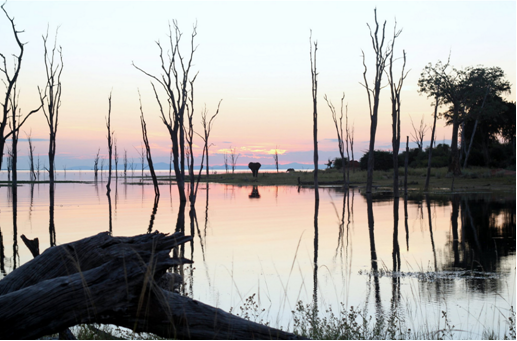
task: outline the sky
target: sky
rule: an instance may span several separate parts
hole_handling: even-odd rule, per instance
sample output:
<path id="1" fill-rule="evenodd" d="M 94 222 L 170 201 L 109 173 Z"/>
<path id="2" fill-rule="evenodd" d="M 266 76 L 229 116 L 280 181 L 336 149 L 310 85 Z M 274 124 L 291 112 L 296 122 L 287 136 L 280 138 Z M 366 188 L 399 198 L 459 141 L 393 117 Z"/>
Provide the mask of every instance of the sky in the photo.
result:
<path id="1" fill-rule="evenodd" d="M 280 164 L 294 162 L 310 164 L 313 156 L 311 77 L 309 53 L 309 36 L 318 43 L 317 59 L 318 81 L 318 145 L 321 163 L 339 156 L 336 134 L 330 111 L 324 99 L 326 94 L 339 111 L 341 97 L 344 92 L 350 123 L 354 125 L 354 155 L 357 160 L 368 147 L 370 123 L 367 93 L 363 86 L 362 50 L 366 57 L 368 82 L 373 83 L 374 56 L 367 24 L 374 25 L 374 8 L 381 24 L 386 21 L 386 40 L 392 40 L 395 21 L 402 32 L 395 42 L 395 58 L 401 57 L 404 49 L 407 55 L 406 69 L 410 70 L 402 90 L 401 126 L 402 148 L 405 148 L 405 136 L 412 133 L 411 118 L 417 126 L 423 117 L 427 125 L 432 124 L 433 101 L 417 91 L 417 82 L 426 64 L 448 60 L 456 68 L 481 65 L 502 67 L 511 86 L 511 93 L 504 96 L 515 102 L 516 50 L 516 1 L 416 1 L 406 2 L 382 1 L 280 2 L 162 1 L 156 2 L 94 1 L 7 1 L 5 8 L 14 19 L 22 41 L 26 42 L 18 88 L 22 114 L 40 105 L 37 87 L 45 84 L 42 35 L 49 31 L 49 43 L 53 44 L 58 26 L 57 43 L 63 50 L 62 101 L 57 139 L 57 168 L 90 165 L 99 148 L 101 157 L 107 158 L 106 119 L 109 95 L 112 90 L 112 124 L 120 155 L 126 150 L 129 158 L 137 159 L 142 144 L 138 95 L 140 90 L 154 162 L 168 162 L 171 143 L 168 131 L 161 121 L 149 78 L 135 68 L 132 63 L 155 75 L 160 75 L 159 51 L 155 41 L 167 44 L 168 23 L 176 19 L 183 34 L 181 51 L 188 56 L 193 25 L 197 23 L 196 49 L 192 70 L 199 73 L 195 83 L 195 110 L 199 114 L 206 105 L 209 115 L 214 113 L 221 98 L 222 103 L 210 137 L 210 165 L 222 165 L 224 151 L 234 147 L 239 155 L 238 164 L 247 164 L 250 160 L 273 165 L 272 152 L 278 147 Z M 48 148 L 48 127 L 42 112 L 32 115 L 23 128 L 20 139 L 30 133 L 36 145 L 35 153 L 44 162 Z M 391 116 L 389 88 L 381 90 L 381 102 L 375 149 L 391 150 Z M 9 23 L 2 12 L 0 19 L 0 52 L 8 55 L 18 53 Z M 436 137 L 438 143 L 451 141 L 451 129 L 438 120 Z M 26 140 L 19 142 L 20 167 L 24 168 L 28 147 Z M 195 130 L 201 132 L 200 117 L 194 118 Z M 202 141 L 198 138 L 195 150 L 199 154 Z M 395 69 L 400 72 L 402 61 L 398 58 Z"/>

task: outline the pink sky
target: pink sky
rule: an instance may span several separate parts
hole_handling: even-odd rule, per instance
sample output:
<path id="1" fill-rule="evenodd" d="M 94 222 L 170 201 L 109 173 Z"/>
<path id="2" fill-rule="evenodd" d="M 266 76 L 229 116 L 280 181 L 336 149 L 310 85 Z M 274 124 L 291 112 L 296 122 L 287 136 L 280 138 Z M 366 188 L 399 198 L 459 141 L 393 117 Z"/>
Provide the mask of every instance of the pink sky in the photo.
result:
<path id="1" fill-rule="evenodd" d="M 368 143 L 370 124 L 366 91 L 360 84 L 363 71 L 361 49 L 366 53 L 370 83 L 373 78 L 373 53 L 366 23 L 373 24 L 373 4 L 348 1 L 344 2 L 247 2 L 243 3 L 199 2 L 8 2 L 5 7 L 23 32 L 22 40 L 27 42 L 20 80 L 22 112 L 32 109 L 38 102 L 37 86 L 44 83 L 41 36 L 49 24 L 51 36 L 59 24 L 58 42 L 64 50 L 63 94 L 57 145 L 58 166 L 88 164 L 100 147 L 102 156 L 107 154 L 105 119 L 109 92 L 113 89 L 112 122 L 120 152 L 127 150 L 129 156 L 136 158 L 141 142 L 137 88 L 141 93 L 153 155 L 157 161 L 168 162 L 170 139 L 160 118 L 148 78 L 131 66 L 132 62 L 154 74 L 160 73 L 156 40 L 166 41 L 167 20 L 177 19 L 187 41 L 193 23 L 197 20 L 199 46 L 194 58 L 194 69 L 200 73 L 195 83 L 197 113 L 206 105 L 209 114 L 215 112 L 219 100 L 224 99 L 211 136 L 211 164 L 223 164 L 222 151 L 234 147 L 241 156 L 238 163 L 245 164 L 252 160 L 273 164 L 271 150 L 281 149 L 280 163 L 296 162 L 312 163 L 312 108 L 309 51 L 309 33 L 312 28 L 313 39 L 318 41 L 319 103 L 319 145 L 321 162 L 338 155 L 335 130 L 329 110 L 322 97 L 326 94 L 338 109 L 342 93 L 346 92 L 350 120 L 355 126 L 355 159 L 359 158 Z M 377 9 L 379 21 L 387 20 L 387 36 L 392 37 L 394 18 L 403 31 L 396 43 L 396 56 L 401 56 L 404 48 L 407 53 L 407 69 L 411 70 L 402 92 L 402 140 L 412 132 L 409 116 L 417 125 L 424 114 L 427 125 L 431 123 L 431 101 L 417 92 L 417 82 L 424 65 L 446 59 L 451 52 L 451 64 L 458 68 L 478 65 L 502 67 L 512 86 L 512 94 L 506 97 L 515 102 L 516 47 L 515 2 L 379 2 Z M 389 149 L 391 141 L 391 117 L 388 88 L 382 91 L 376 149 Z M 48 139 L 48 129 L 42 114 L 36 114 L 23 129 L 37 139 Z M 451 129 L 439 120 L 436 138 L 438 142 L 450 140 Z M 16 52 L 13 41 L 0 41 L 0 51 L 7 54 Z M 3 37 L 11 37 L 6 18 L 0 18 L 0 31 Z M 47 148 L 45 141 L 36 142 L 36 154 L 45 155 Z M 23 141 L 19 145 L 21 158 L 27 153 L 27 144 Z M 199 126 L 199 117 L 194 121 Z"/>

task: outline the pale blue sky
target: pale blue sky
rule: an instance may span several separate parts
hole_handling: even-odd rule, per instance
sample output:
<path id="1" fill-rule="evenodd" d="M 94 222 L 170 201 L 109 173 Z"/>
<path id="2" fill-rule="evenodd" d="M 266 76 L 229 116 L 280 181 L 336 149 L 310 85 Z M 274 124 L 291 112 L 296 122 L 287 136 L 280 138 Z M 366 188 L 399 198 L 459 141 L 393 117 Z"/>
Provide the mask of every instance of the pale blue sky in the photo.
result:
<path id="1" fill-rule="evenodd" d="M 141 144 L 137 88 L 140 89 L 157 160 L 168 159 L 169 138 L 166 129 L 160 121 L 148 79 L 131 66 L 131 61 L 154 74 L 160 70 L 155 40 L 165 42 L 169 20 L 177 19 L 187 42 L 194 22 L 198 23 L 197 50 L 194 60 L 194 69 L 200 72 L 195 86 L 198 111 L 205 103 L 212 113 L 222 97 L 221 112 L 213 131 L 213 152 L 232 146 L 242 149 L 242 162 L 247 163 L 251 157 L 265 157 L 263 163 L 274 161 L 263 153 L 276 146 L 286 151 L 284 161 L 310 162 L 312 135 L 309 47 L 309 31 L 318 42 L 320 149 L 337 155 L 337 146 L 330 142 L 335 134 L 329 111 L 323 99 L 325 93 L 337 105 L 344 90 L 349 108 L 349 114 L 356 127 L 356 155 L 365 149 L 370 123 L 365 89 L 360 86 L 363 71 L 361 49 L 366 53 L 369 69 L 373 69 L 373 53 L 366 23 L 373 24 L 373 9 L 377 7 L 379 22 L 387 20 L 386 39 L 391 39 L 395 17 L 403 32 L 396 42 L 396 55 L 401 57 L 403 48 L 407 53 L 407 66 L 411 71 L 405 83 L 402 98 L 402 136 L 411 133 L 410 113 L 416 123 L 426 114 L 426 122 L 431 123 L 431 101 L 417 93 L 417 81 L 424 65 L 446 59 L 451 52 L 451 65 L 459 68 L 478 65 L 502 67 L 512 85 L 510 100 L 515 101 L 516 29 L 516 2 L 508 1 L 365 2 L 345 1 L 319 2 L 180 2 L 84 2 L 10 1 L 4 6 L 23 32 L 22 40 L 27 42 L 20 84 L 22 106 L 28 110 L 38 100 L 36 86 L 44 83 L 41 36 L 49 25 L 52 36 L 59 25 L 58 43 L 63 47 L 65 66 L 63 73 L 63 101 L 57 150 L 61 157 L 92 158 L 99 147 L 106 150 L 104 118 L 107 112 L 107 97 L 113 87 L 113 127 L 118 137 L 120 149 L 127 149 L 130 154 Z M 390 143 L 389 91 L 381 93 L 382 103 L 377 140 L 380 147 Z M 14 52 L 7 20 L 0 17 L 0 52 Z M 30 121 L 26 127 L 37 138 L 45 138 L 47 134 L 41 114 Z M 450 139 L 450 130 L 440 120 L 437 140 Z M 43 155 L 47 146 L 39 142 L 38 151 Z M 218 155 L 213 155 L 213 163 L 223 163 Z M 297 160 L 289 160 L 289 153 L 295 152 Z M 20 146 L 22 155 L 26 147 Z"/>

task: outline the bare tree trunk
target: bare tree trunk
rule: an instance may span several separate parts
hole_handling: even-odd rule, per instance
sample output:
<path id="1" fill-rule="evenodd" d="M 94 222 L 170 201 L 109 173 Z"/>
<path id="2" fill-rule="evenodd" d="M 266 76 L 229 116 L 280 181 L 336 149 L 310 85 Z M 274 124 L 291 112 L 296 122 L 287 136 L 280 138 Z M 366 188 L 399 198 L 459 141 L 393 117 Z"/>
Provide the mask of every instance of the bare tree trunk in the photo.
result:
<path id="1" fill-rule="evenodd" d="M 406 145 L 406 150 L 404 166 L 405 167 L 404 178 L 404 195 L 407 196 L 407 186 L 408 168 L 409 149 L 409 136 L 407 136 Z"/>
<path id="2" fill-rule="evenodd" d="M 94 177 L 95 181 L 97 181 L 98 173 L 98 168 L 99 158 L 100 148 L 99 148 L 95 158 L 94 161 L 94 168 L 93 166 L 94 173 Z"/>
<path id="3" fill-rule="evenodd" d="M 371 193 L 373 180 L 374 160 L 374 154 L 375 140 L 378 118 L 378 114 L 382 76 L 384 72 L 387 60 L 392 52 L 391 50 L 382 51 L 385 39 L 385 31 L 386 21 L 384 22 L 382 30 L 382 36 L 379 41 L 378 31 L 379 29 L 379 25 L 377 20 L 376 9 L 374 9 L 375 21 L 376 26 L 375 33 L 373 33 L 368 23 L 367 25 L 370 30 L 370 35 L 376 58 L 375 78 L 373 86 L 373 89 L 369 88 L 368 82 L 366 77 L 367 69 L 364 51 L 362 53 L 364 70 L 363 77 L 365 82 L 363 85 L 367 91 L 371 123 L 370 130 L 369 153 L 368 158 L 367 179 L 366 192 Z"/>
<path id="4" fill-rule="evenodd" d="M 111 200 L 109 196 L 109 194 L 111 190 L 111 182 L 112 160 L 113 138 L 113 134 L 111 131 L 111 126 L 110 122 L 111 114 L 111 91 L 108 99 L 109 103 L 107 122 L 106 120 L 106 125 L 108 133 L 107 137 L 108 143 L 108 154 L 109 160 L 108 181 L 106 186 L 107 192 L 107 194 L 110 201 L 110 217 L 111 215 Z"/>
<path id="5" fill-rule="evenodd" d="M 178 26 L 176 21 L 173 21 L 174 31 L 174 36 L 172 26 L 169 24 L 169 42 L 168 61 L 166 62 L 161 44 L 157 42 L 160 53 L 161 67 L 163 74 L 158 77 L 150 74 L 133 64 L 134 67 L 161 85 L 166 93 L 169 108 L 169 112 L 166 117 L 159 96 L 153 83 L 151 83 L 158 103 L 160 108 L 161 116 L 163 122 L 169 132 L 172 144 L 174 167 L 180 200 L 182 203 L 187 201 L 185 190 L 185 145 L 184 116 L 188 100 L 189 89 L 191 92 L 195 76 L 191 81 L 189 75 L 191 68 L 194 53 L 197 49 L 194 45 L 194 40 L 197 34 L 196 25 L 194 25 L 190 43 L 190 55 L 187 61 L 185 61 L 179 50 L 179 45 L 182 34 Z M 180 64 L 181 70 L 178 69 L 177 62 Z"/>
<path id="6" fill-rule="evenodd" d="M 275 164 L 277 173 L 279 172 L 278 159 L 278 150 L 276 145 L 275 149 L 275 153 L 273 157 L 274 157 Z"/>
<path id="7" fill-rule="evenodd" d="M 53 48 L 49 53 L 47 48 L 48 30 L 46 34 L 43 38 L 44 46 L 44 58 L 46 74 L 46 84 L 43 92 L 38 88 L 43 109 L 49 128 L 49 148 L 48 152 L 49 162 L 49 169 L 48 167 L 50 187 L 54 187 L 56 143 L 56 137 L 58 125 L 59 111 L 61 104 L 61 95 L 62 91 L 61 86 L 61 76 L 63 68 L 62 48 L 57 49 L 57 30 Z M 55 60 L 56 49 L 59 55 L 59 61 Z"/>
<path id="8" fill-rule="evenodd" d="M 343 139 L 343 129 L 342 125 L 343 117 L 343 103 L 345 96 L 344 92 L 341 101 L 341 109 L 340 113 L 339 122 L 336 114 L 336 111 L 332 103 L 328 100 L 325 94 L 324 98 L 328 105 L 331 112 L 334 123 L 336 130 L 338 142 L 339 151 L 341 158 L 343 161 L 343 187 L 348 189 L 347 173 L 346 170 L 349 169 L 349 165 L 346 164 L 345 160 L 344 151 L 345 147 Z M 348 155 L 348 136 L 346 136 L 346 149 Z M 348 115 L 346 115 L 347 120 L 346 123 L 348 123 Z M 346 161 L 349 161 L 349 158 L 347 157 Z"/>
<path id="9" fill-rule="evenodd" d="M 395 41 L 398 36 L 400 35 L 401 31 L 397 31 L 395 22 L 393 41 L 392 39 L 389 73 L 387 71 L 387 75 L 390 86 L 392 107 L 392 139 L 393 161 L 393 194 L 395 198 L 399 198 L 399 186 L 398 157 L 400 145 L 400 118 L 401 104 L 400 95 L 403 82 L 407 75 L 405 72 L 406 58 L 405 50 L 403 50 L 403 60 L 404 62 L 402 67 L 401 76 L 397 84 L 396 85 L 393 76 L 393 61 Z M 398 214 L 397 219 L 398 221 Z"/>
<path id="10" fill-rule="evenodd" d="M 349 131 L 351 132 L 347 132 L 347 137 L 349 137 L 351 151 L 352 157 L 352 161 L 355 161 L 354 154 L 353 143 L 354 145 L 354 132 L 355 128 L 353 123 L 351 130 Z M 355 162 L 353 162 L 353 173 L 355 173 Z M 347 117 L 347 121 L 348 123 L 348 119 Z M 348 124 L 347 122 L 347 126 L 348 128 Z"/>
<path id="11" fill-rule="evenodd" d="M 208 113 L 205 105 L 205 108 L 201 115 L 202 120 L 201 121 L 203 127 L 204 135 L 205 136 L 201 136 L 204 142 L 204 149 L 206 152 L 206 176 L 208 180 L 209 174 L 209 149 L 211 145 L 209 143 L 209 137 L 214 121 L 217 116 L 219 112 L 220 105 L 222 101 L 222 99 L 221 99 L 218 104 L 217 111 L 208 121 L 207 116 Z"/>
<path id="12" fill-rule="evenodd" d="M 317 101 L 317 65 L 316 61 L 317 49 L 317 42 L 314 42 L 314 49 L 313 51 L 312 34 L 311 30 L 310 43 L 310 58 L 311 64 L 312 86 L 313 112 L 313 144 L 314 154 L 313 158 L 314 162 L 314 176 L 315 196 L 315 200 L 319 203 L 319 195 L 318 172 L 318 147 L 317 134 L 318 124 Z"/>
<path id="13" fill-rule="evenodd" d="M 4 7 L 6 3 L 5 1 L 1 6 L 1 8 L 7 18 L 10 22 L 13 34 L 19 49 L 19 55 L 13 55 L 15 60 L 14 65 L 14 71 L 12 75 L 8 74 L 6 58 L 1 52 L 0 55 L 3 61 L 3 67 L 0 67 L 0 71 L 4 76 L 2 80 L 5 86 L 5 96 L 1 104 L 2 106 L 2 110 L 0 126 L 0 170 L 2 163 L 4 150 L 6 141 L 9 135 L 5 136 L 5 130 L 8 124 L 11 108 L 10 100 L 17 95 L 16 94 L 15 88 L 21 68 L 22 60 L 24 52 L 24 45 L 20 40 L 18 34 L 23 32 L 16 29 L 14 22 L 14 18 L 10 18 Z M 6 39 L 4 35 L 2 39 Z M 16 113 L 11 113 L 13 115 Z"/>
<path id="14" fill-rule="evenodd" d="M 160 194 L 158 183 L 152 159 L 151 151 L 148 139 L 146 125 L 140 96 L 139 92 L 139 99 L 141 116 L 140 116 L 142 135 L 143 141 L 146 151 L 146 157 L 151 175 L 153 183 L 155 194 L 155 198 L 159 198 Z M 142 162 L 143 165 L 143 159 Z"/>
<path id="15" fill-rule="evenodd" d="M 473 142 L 476 131 L 478 125 L 479 119 L 483 111 L 487 96 L 490 90 L 490 89 L 489 85 L 486 90 L 484 98 L 479 112 L 476 118 L 474 127 L 471 136 L 469 144 L 465 157 L 463 168 L 464 169 L 466 168 L 469 156 Z"/>
<path id="16" fill-rule="evenodd" d="M 115 178 L 118 179 L 118 168 L 119 156 L 117 146 L 117 141 L 115 137 L 113 142 L 114 148 L 114 153 L 115 171 Z"/>
<path id="17" fill-rule="evenodd" d="M 433 119 L 433 123 L 431 137 L 431 143 L 429 149 L 428 164 L 426 177 L 426 181 L 424 189 L 424 191 L 428 192 L 430 177 L 432 156 L 432 152 L 434 144 L 435 131 L 436 125 L 437 115 L 439 104 L 439 99 L 437 95 L 436 100 L 434 114 Z"/>
<path id="18" fill-rule="evenodd" d="M 412 120 L 411 115 L 410 118 L 413 129 L 413 131 L 411 134 L 413 140 L 417 145 L 419 150 L 422 151 L 423 149 L 423 142 L 425 135 L 426 131 L 428 128 L 426 124 L 424 122 L 424 116 L 422 116 L 422 117 L 419 128 L 416 128 Z"/>
<path id="19" fill-rule="evenodd" d="M 29 146 L 29 165 L 30 177 L 31 181 L 36 181 L 36 176 L 34 162 L 34 153 L 35 147 L 33 147 L 30 134 L 26 136 L 28 137 L 27 138 Z"/>
<path id="20" fill-rule="evenodd" d="M 236 167 L 237 161 L 240 156 L 240 154 L 236 154 L 236 152 L 235 148 L 230 147 L 231 152 L 230 156 L 230 160 L 231 164 L 232 174 L 234 173 Z"/>
<path id="21" fill-rule="evenodd" d="M 127 150 L 124 150 L 124 159 L 123 161 L 124 165 L 123 163 L 124 169 L 124 175 L 125 179 L 127 177 L 128 161 L 127 154 Z"/>
<path id="22" fill-rule="evenodd" d="M 457 175 L 461 174 L 459 155 L 458 144 L 458 135 L 460 122 L 459 121 L 459 113 L 458 109 L 454 106 L 453 111 L 454 111 L 451 144 L 451 154 L 449 166 L 449 172 L 453 172 L 453 175 Z"/>

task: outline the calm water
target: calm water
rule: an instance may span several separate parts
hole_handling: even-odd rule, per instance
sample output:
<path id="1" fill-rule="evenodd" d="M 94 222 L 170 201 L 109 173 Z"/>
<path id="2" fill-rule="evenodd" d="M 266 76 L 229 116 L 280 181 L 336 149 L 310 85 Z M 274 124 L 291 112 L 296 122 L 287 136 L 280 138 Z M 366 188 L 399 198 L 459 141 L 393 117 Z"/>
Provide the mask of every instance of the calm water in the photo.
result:
<path id="1" fill-rule="evenodd" d="M 459 338 L 478 338 L 483 328 L 505 331 L 510 306 L 515 306 L 516 273 L 515 242 L 515 194 L 501 195 L 479 194 L 432 197 L 410 196 L 406 204 L 402 198 L 398 203 L 398 224 L 394 224 L 394 199 L 386 194 L 373 197 L 369 206 L 367 198 L 358 191 L 351 191 L 348 196 L 336 188 L 321 188 L 316 229 L 314 190 L 287 186 L 258 187 L 215 184 L 200 184 L 196 207 L 197 224 L 192 232 L 187 221 L 186 234 L 195 234 L 194 242 L 185 246 L 185 257 L 194 259 L 194 266 L 184 267 L 185 293 L 203 302 L 236 312 L 248 296 L 255 294 L 260 307 L 266 310 L 260 317 L 274 326 L 292 327 L 292 312 L 298 300 L 308 303 L 315 302 L 323 315 L 327 308 L 339 309 L 339 305 L 366 307 L 368 315 L 385 314 L 396 308 L 405 318 L 407 326 L 413 330 L 442 329 L 441 311 L 446 310 Z M 56 184 L 54 213 L 55 235 L 49 234 L 49 188 L 47 184 L 19 186 L 17 193 L 16 235 L 14 231 L 12 195 L 8 187 L 0 187 L 0 227 L 5 257 L 3 266 L 5 273 L 32 259 L 31 254 L 20 239 L 21 234 L 40 240 L 40 251 L 46 249 L 54 237 L 58 245 L 109 230 L 109 209 L 104 182 L 86 184 L 72 183 Z M 162 232 L 174 232 L 179 206 L 176 187 L 165 184 L 160 186 L 161 196 L 154 216 L 154 191 L 151 185 L 125 184 L 119 177 L 119 184 L 112 186 L 112 231 L 114 235 L 125 236 L 145 233 L 150 229 Z M 92 172 L 68 172 L 67 179 L 92 180 Z M 60 173 L 58 179 L 64 179 L 64 174 Z"/>

